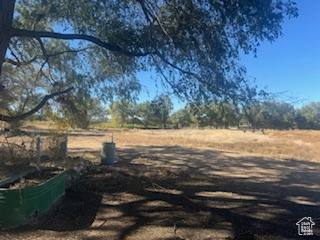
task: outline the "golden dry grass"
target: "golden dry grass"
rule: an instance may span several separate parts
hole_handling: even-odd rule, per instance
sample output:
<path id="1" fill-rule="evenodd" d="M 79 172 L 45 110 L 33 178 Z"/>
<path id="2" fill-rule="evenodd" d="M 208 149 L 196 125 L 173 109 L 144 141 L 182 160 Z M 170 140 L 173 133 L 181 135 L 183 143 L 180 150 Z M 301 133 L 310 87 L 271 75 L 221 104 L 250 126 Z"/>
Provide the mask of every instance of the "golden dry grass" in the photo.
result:
<path id="1" fill-rule="evenodd" d="M 263 134 L 260 132 L 246 132 L 234 130 L 201 130 L 191 129 L 189 130 L 140 130 L 118 131 L 114 131 L 114 140 L 119 147 L 134 146 L 175 146 L 194 147 L 209 148 L 219 150 L 223 150 L 260 156 L 281 158 L 305 160 L 307 161 L 320 162 L 320 131 L 314 131 L 297 130 L 291 131 L 277 131 L 273 130 L 267 131 Z M 69 147 L 72 149 L 83 147 L 90 149 L 100 149 L 102 141 L 110 141 L 110 137 L 111 131 L 106 131 L 104 136 L 89 136 L 81 138 L 71 136 L 69 142 Z"/>
<path id="2" fill-rule="evenodd" d="M 245 132 L 238 130 L 208 129 L 201 130 L 197 129 L 163 130 L 145 130 L 135 129 L 126 131 L 110 129 L 111 130 L 75 130 L 69 131 L 70 133 L 68 147 L 71 153 L 86 152 L 89 158 L 92 158 L 89 152 L 101 150 L 101 142 L 111 141 L 111 134 L 113 134 L 117 147 L 146 146 L 177 146 L 203 148 L 208 148 L 216 150 L 228 151 L 258 156 L 278 158 L 303 160 L 315 162 L 320 162 L 320 131 L 306 130 L 292 130 L 288 131 L 266 130 L 264 134 L 259 131 L 254 132 L 250 131 Z M 40 132 L 54 129 L 54 124 L 48 124 L 28 123 L 24 129 L 29 131 Z"/>

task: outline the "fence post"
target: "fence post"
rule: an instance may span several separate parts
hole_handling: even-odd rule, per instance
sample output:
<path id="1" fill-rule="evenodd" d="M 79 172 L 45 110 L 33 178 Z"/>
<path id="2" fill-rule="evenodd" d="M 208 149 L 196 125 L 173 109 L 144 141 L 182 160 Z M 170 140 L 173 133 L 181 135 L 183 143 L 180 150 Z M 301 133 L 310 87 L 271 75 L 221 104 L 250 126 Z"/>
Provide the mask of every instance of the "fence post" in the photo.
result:
<path id="1" fill-rule="evenodd" d="M 36 159 L 37 163 L 36 161 L 36 165 L 39 169 L 40 165 L 41 151 L 41 141 L 40 137 L 37 137 L 36 144 Z"/>
<path id="2" fill-rule="evenodd" d="M 66 162 L 67 157 L 68 153 L 67 147 L 68 137 L 67 133 L 65 133 L 64 137 L 63 135 L 63 140 L 60 145 L 60 156 L 62 161 L 65 162 Z"/>
<path id="3" fill-rule="evenodd" d="M 65 133 L 65 140 L 64 138 L 65 144 L 65 151 L 64 160 L 65 162 L 68 156 L 68 135 L 69 134 Z"/>

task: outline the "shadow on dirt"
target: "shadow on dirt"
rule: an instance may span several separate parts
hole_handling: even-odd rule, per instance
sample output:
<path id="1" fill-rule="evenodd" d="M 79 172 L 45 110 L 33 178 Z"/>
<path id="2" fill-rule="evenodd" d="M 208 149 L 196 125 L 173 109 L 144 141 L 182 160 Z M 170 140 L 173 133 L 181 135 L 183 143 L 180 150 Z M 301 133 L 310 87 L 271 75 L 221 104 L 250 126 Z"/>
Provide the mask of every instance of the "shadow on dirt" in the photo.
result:
<path id="1" fill-rule="evenodd" d="M 37 224 L 37 228 L 56 231 L 71 231 L 88 228 L 92 224 L 95 219 L 95 217 L 102 199 L 101 195 L 90 192 L 76 192 L 72 190 L 68 189 L 65 195 L 60 202 L 55 205 L 43 218 L 39 220 Z"/>
<path id="2" fill-rule="evenodd" d="M 117 157 L 117 165 L 101 167 L 101 171 L 88 173 L 69 189 L 63 199 L 36 224 L 19 231 L 31 231 L 38 229 L 62 232 L 82 231 L 83 239 L 93 240 L 98 239 L 200 239 L 299 239 L 297 222 L 304 217 L 312 217 L 315 223 L 313 235 L 307 239 L 319 239 L 320 212 L 319 163 L 251 157 L 237 157 L 229 153 L 200 149 L 193 149 L 181 147 L 151 146 L 119 149 Z M 91 233 L 88 236 L 85 230 Z"/>

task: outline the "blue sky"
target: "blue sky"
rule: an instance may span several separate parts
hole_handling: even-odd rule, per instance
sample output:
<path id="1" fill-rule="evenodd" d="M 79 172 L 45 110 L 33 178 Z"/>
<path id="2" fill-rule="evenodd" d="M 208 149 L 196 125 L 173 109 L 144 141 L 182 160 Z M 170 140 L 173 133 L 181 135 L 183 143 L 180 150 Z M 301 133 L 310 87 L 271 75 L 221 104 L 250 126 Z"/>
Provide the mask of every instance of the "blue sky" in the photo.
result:
<path id="1" fill-rule="evenodd" d="M 302 100 L 298 105 L 305 104 L 312 101 L 320 101 L 320 0 L 297 0 L 299 11 L 299 17 L 294 19 L 286 20 L 283 25 L 283 35 L 272 44 L 265 42 L 261 45 L 258 51 L 258 57 L 255 58 L 251 55 L 242 57 L 242 62 L 247 68 L 249 75 L 256 78 L 256 82 L 260 88 L 268 85 L 268 91 L 275 92 L 287 91 L 286 94 Z"/>
<path id="2" fill-rule="evenodd" d="M 267 90 L 273 93 L 277 93 L 286 91 L 285 95 L 300 100 L 297 102 L 293 102 L 297 107 L 312 101 L 320 101 L 320 0 L 296 0 L 299 10 L 299 17 L 294 19 L 286 19 L 283 25 L 283 35 L 273 43 L 263 42 L 258 50 L 257 59 L 252 55 L 246 55 L 242 56 L 241 63 L 246 66 L 250 77 L 255 79 L 256 84 L 261 88 L 267 86 Z M 148 96 L 145 92 L 141 93 L 139 102 L 152 99 L 156 94 L 160 94 L 163 90 L 161 86 L 156 87 L 148 73 L 141 73 L 138 77 L 142 83 L 146 86 L 150 94 Z M 185 103 L 179 103 L 178 99 L 174 98 L 175 110 L 183 107 Z"/>

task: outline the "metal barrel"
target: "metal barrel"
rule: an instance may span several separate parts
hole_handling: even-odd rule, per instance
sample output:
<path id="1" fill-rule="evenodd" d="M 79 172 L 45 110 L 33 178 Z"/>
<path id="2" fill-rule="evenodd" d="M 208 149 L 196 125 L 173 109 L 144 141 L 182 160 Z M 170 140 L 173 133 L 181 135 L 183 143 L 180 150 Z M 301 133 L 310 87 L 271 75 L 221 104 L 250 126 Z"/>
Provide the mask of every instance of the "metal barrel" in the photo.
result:
<path id="1" fill-rule="evenodd" d="M 114 142 L 104 142 L 102 143 L 101 160 L 101 164 L 104 165 L 113 165 L 115 163 L 115 159 L 116 147 Z"/>

